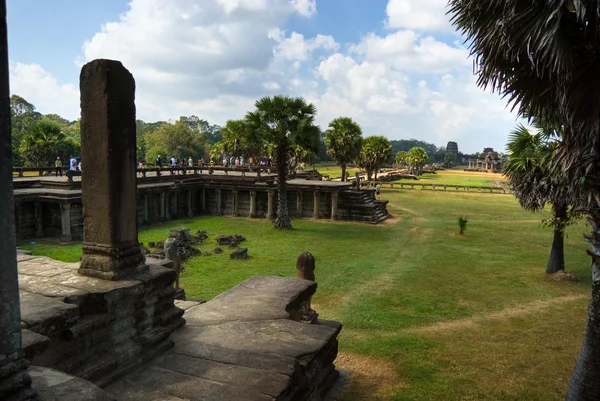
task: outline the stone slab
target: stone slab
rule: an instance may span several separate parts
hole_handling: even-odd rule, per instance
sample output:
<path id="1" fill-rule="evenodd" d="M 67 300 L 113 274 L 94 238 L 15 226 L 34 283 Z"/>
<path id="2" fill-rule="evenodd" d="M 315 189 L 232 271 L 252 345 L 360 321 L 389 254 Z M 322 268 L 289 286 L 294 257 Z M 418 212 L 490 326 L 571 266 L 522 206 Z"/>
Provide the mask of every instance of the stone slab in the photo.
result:
<path id="1" fill-rule="evenodd" d="M 24 291 L 20 291 L 21 319 L 26 324 L 26 328 L 40 334 L 47 335 L 57 332 L 76 323 L 80 315 L 78 306 L 64 303 L 60 300 Z"/>
<path id="2" fill-rule="evenodd" d="M 31 361 L 34 356 L 44 351 L 50 344 L 50 339 L 43 335 L 39 334 L 27 329 L 21 329 L 22 341 L 22 348 L 25 354 L 26 359 Z"/>
<path id="3" fill-rule="evenodd" d="M 284 319 L 276 320 L 244 321 L 232 321 L 214 325 L 197 327 L 188 326 L 176 333 L 173 339 L 178 342 L 177 352 L 185 353 L 185 343 L 189 347 L 193 347 L 199 344 L 206 344 L 238 351 L 246 351 L 282 355 L 296 358 L 318 352 L 337 335 L 338 330 L 327 326 L 307 324 Z"/>
<path id="4" fill-rule="evenodd" d="M 120 401 L 217 401 L 231 400 L 258 401 L 273 401 L 275 397 L 259 393 L 249 387 L 233 386 L 228 384 L 179 373 L 153 366 L 144 368 L 128 376 L 124 379 L 106 388 L 109 393 L 117 395 Z"/>
<path id="5" fill-rule="evenodd" d="M 286 390 L 291 381 L 291 377 L 271 370 L 266 370 L 208 360 L 187 355 L 168 354 L 160 358 L 153 365 L 161 368 L 188 375 L 231 385 L 252 388 L 259 393 L 267 394 L 275 397 Z"/>
<path id="6" fill-rule="evenodd" d="M 116 398 L 93 384 L 85 380 L 53 369 L 36 366 L 31 366 L 28 371 L 32 381 L 32 386 L 39 395 L 41 400 L 48 401 L 116 401 Z"/>
<path id="7" fill-rule="evenodd" d="M 185 317 L 188 325 L 196 325 L 200 326 L 217 324 L 229 321 L 247 321 L 285 319 L 289 319 L 290 315 L 287 310 L 298 307 L 302 301 L 307 300 L 316 292 L 317 283 L 306 280 L 297 280 L 275 276 L 257 276 L 246 281 L 214 298 L 209 302 L 191 308 L 186 311 Z"/>

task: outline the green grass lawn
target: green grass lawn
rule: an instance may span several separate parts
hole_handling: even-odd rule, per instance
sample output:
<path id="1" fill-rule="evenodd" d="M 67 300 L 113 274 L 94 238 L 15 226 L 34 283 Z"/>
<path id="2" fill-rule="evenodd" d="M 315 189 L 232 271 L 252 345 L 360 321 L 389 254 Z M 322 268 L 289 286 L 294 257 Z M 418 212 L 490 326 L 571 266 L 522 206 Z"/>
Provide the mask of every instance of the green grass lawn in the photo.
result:
<path id="1" fill-rule="evenodd" d="M 505 177 L 500 174 L 490 173 L 468 172 L 457 170 L 440 170 L 433 174 L 424 174 L 419 177 L 419 181 L 402 179 L 396 182 L 414 183 L 435 184 L 461 185 L 470 186 L 498 186 L 505 181 Z"/>
<path id="2" fill-rule="evenodd" d="M 311 251 L 316 257 L 316 279 L 320 287 L 312 302 L 322 318 L 338 320 L 345 324 L 340 336 L 340 351 L 336 365 L 353 371 L 344 400 L 382 399 L 401 400 L 563 400 L 582 336 L 591 281 L 589 264 L 581 234 L 587 229 L 584 223 L 568 227 L 565 252 L 568 269 L 580 278 L 580 283 L 553 282 L 544 273 L 552 238 L 552 230 L 541 227 L 540 220 L 544 216 L 523 211 L 512 196 L 413 191 L 387 191 L 388 209 L 396 218 L 395 223 L 375 226 L 355 223 L 336 223 L 294 220 L 294 232 L 278 232 L 266 221 L 241 218 L 203 217 L 166 223 L 141 230 L 138 238 L 145 243 L 166 238 L 170 228 L 177 226 L 208 230 L 210 240 L 201 249 L 209 252 L 217 245 L 213 238 L 219 234 L 244 234 L 251 259 L 233 262 L 226 254 L 195 257 L 186 262 L 181 281 L 188 295 L 208 299 L 254 275 L 271 274 L 294 277 L 296 256 L 303 251 Z M 52 241 L 22 247 L 64 261 L 78 261 L 81 245 L 60 246 Z M 469 219 L 465 237 L 457 235 L 457 218 L 462 215 Z"/>
<path id="3" fill-rule="evenodd" d="M 317 164 L 313 167 L 322 175 L 327 176 L 332 179 L 341 178 L 342 174 L 341 167 L 333 162 L 327 162 L 323 163 Z M 361 170 L 358 168 L 354 168 L 348 167 L 347 170 L 351 177 L 355 175 L 355 173 Z"/>

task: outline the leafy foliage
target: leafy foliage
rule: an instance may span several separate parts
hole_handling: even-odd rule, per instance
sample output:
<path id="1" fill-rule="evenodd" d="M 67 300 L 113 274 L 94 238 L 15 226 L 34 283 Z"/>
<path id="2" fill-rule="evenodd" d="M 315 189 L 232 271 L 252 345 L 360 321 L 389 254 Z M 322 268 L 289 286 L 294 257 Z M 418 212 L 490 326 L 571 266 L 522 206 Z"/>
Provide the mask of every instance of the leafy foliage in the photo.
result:
<path id="1" fill-rule="evenodd" d="M 186 161 L 190 155 L 195 161 L 204 155 L 204 147 L 202 139 L 198 132 L 193 131 L 188 124 L 176 120 L 175 124 L 163 124 L 154 131 L 145 136 L 145 144 L 147 148 L 146 159 L 147 163 L 153 163 L 159 155 L 163 158 L 179 157 Z"/>
<path id="2" fill-rule="evenodd" d="M 360 153 L 362 145 L 362 131 L 359 125 L 350 118 L 346 117 L 339 117 L 330 122 L 329 128 L 326 132 L 325 143 L 327 146 L 328 152 L 331 156 L 342 168 L 342 181 L 346 181 L 346 165 L 357 159 Z"/>
<path id="3" fill-rule="evenodd" d="M 424 165 L 429 161 L 429 157 L 425 149 L 421 147 L 414 147 L 407 152 L 406 157 L 406 161 L 408 164 L 412 173 L 418 175 L 422 175 Z"/>
<path id="4" fill-rule="evenodd" d="M 52 166 L 57 156 L 62 156 L 63 160 L 68 155 L 75 152 L 77 145 L 67 138 L 57 123 L 43 119 L 35 123 L 29 127 L 20 144 L 19 150 L 26 166 L 38 167 L 41 166 Z"/>
<path id="5" fill-rule="evenodd" d="M 407 164 L 407 152 L 405 151 L 400 151 L 398 152 L 397 152 L 395 157 L 395 161 L 398 166 L 403 167 Z"/>
<path id="6" fill-rule="evenodd" d="M 390 141 L 386 138 L 382 136 L 372 136 L 365 139 L 357 161 L 359 166 L 367 171 L 368 180 L 371 180 L 372 173 L 375 173 L 375 180 L 377 175 L 377 171 L 387 163 L 391 156 L 392 147 Z"/>

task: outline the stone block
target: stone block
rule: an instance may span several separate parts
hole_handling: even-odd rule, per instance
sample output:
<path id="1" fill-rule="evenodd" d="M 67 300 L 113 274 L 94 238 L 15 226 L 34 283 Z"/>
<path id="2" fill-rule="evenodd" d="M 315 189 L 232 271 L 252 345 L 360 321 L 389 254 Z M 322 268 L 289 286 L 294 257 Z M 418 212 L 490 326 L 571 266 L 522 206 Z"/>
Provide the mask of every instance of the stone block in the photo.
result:
<path id="1" fill-rule="evenodd" d="M 235 251 L 230 254 L 230 259 L 244 259 L 248 258 L 248 249 L 246 248 L 237 248 Z"/>
<path id="2" fill-rule="evenodd" d="M 116 401 L 116 398 L 90 382 L 53 369 L 37 366 L 33 366 L 29 368 L 29 373 L 32 380 L 32 386 L 38 394 L 42 400 L 47 401 Z"/>
<path id="3" fill-rule="evenodd" d="M 26 328 L 43 335 L 47 335 L 55 333 L 72 326 L 78 321 L 80 314 L 78 306 L 67 304 L 59 300 L 23 291 L 20 291 L 21 313 L 21 319 L 25 324 Z"/>

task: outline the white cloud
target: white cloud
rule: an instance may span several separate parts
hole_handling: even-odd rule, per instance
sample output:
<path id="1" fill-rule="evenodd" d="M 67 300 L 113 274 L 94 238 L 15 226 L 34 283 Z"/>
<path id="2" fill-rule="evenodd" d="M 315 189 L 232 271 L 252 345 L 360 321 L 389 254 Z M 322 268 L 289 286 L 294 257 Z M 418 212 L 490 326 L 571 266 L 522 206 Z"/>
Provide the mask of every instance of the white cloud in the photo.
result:
<path id="1" fill-rule="evenodd" d="M 454 46 L 438 41 L 431 36 L 421 37 L 414 31 L 405 30 L 392 33 L 384 37 L 371 33 L 362 38 L 359 43 L 350 47 L 350 51 L 359 55 L 365 59 L 389 64 L 399 70 L 423 73 L 441 73 L 455 69 L 461 69 L 473 64 L 468 58 L 469 52 L 464 47 Z"/>
<path id="2" fill-rule="evenodd" d="M 389 0 L 386 9 L 386 13 L 387 17 L 386 24 L 388 28 L 402 28 L 414 30 L 435 31 L 451 31 L 450 16 L 446 15 L 448 0 Z"/>
<path id="3" fill-rule="evenodd" d="M 305 36 L 300 25 L 294 32 L 285 33 L 285 22 L 290 16 L 309 17 L 316 13 L 316 0 L 173 0 L 167 3 L 162 0 L 132 0 L 128 11 L 116 21 L 105 24 L 100 31 L 84 44 L 80 58 L 81 63 L 97 58 L 119 59 L 135 76 L 138 118 L 150 121 L 173 119 L 179 116 L 195 114 L 214 123 L 222 124 L 229 119 L 241 118 L 253 105 L 256 99 L 266 95 L 285 94 L 304 97 L 318 107 L 318 123 L 325 128 L 332 119 L 342 115 L 351 117 L 361 124 L 366 135 L 381 134 L 393 139 L 414 137 L 444 146 L 448 140 L 458 141 L 460 149 L 469 152 L 481 151 L 485 145 L 503 150 L 507 133 L 515 124 L 514 117 L 504 108 L 504 101 L 477 88 L 467 50 L 461 44 L 443 40 L 450 28 L 445 11 L 446 1 L 389 0 L 385 25 L 390 29 L 383 34 L 367 33 L 356 42 L 341 46 L 332 35 Z M 14 63 L 10 65 L 12 90 L 36 105 L 42 113 L 55 112 L 74 120 L 79 113 L 79 97 L 76 85 L 61 85 L 40 66 Z"/>
<path id="4" fill-rule="evenodd" d="M 39 111 L 44 114 L 55 113 L 71 120 L 76 120 L 79 116 L 79 88 L 71 84 L 60 85 L 57 81 L 51 74 L 43 69 L 40 65 L 34 64 L 25 64 L 17 62 L 11 62 L 9 67 L 10 69 L 10 84 L 11 94 L 17 94 L 36 106 Z"/>

